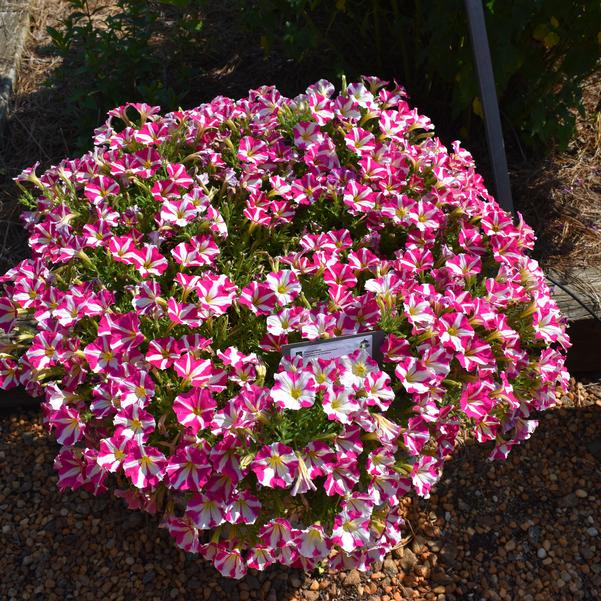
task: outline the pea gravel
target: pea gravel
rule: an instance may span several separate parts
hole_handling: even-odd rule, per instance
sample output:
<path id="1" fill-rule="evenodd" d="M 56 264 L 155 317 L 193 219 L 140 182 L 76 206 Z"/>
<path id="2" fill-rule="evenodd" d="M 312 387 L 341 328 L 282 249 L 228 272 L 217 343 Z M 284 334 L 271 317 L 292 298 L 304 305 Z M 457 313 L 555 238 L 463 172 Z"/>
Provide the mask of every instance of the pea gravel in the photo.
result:
<path id="1" fill-rule="evenodd" d="M 571 389 L 559 407 L 540 415 L 541 424 L 531 439 L 513 451 L 508 462 L 492 463 L 486 460 L 488 448 L 468 444 L 447 466 L 442 482 L 428 501 L 409 497 L 402 502 L 407 512 L 406 541 L 371 573 L 316 574 L 308 575 L 279 567 L 263 573 L 252 573 L 239 582 L 223 579 L 205 561 L 177 550 L 164 530 L 157 528 L 157 518 L 127 510 L 120 500 L 108 496 L 96 498 L 84 492 L 58 494 L 52 463 L 58 445 L 42 430 L 39 412 L 11 410 L 0 415 L 0 599 L 9 601 L 130 600 L 161 601 L 165 600 L 240 601 L 255 599 L 274 601 L 356 600 L 383 601 L 410 599 L 445 601 L 544 601 L 601 599 L 601 384 L 572 381 Z"/>

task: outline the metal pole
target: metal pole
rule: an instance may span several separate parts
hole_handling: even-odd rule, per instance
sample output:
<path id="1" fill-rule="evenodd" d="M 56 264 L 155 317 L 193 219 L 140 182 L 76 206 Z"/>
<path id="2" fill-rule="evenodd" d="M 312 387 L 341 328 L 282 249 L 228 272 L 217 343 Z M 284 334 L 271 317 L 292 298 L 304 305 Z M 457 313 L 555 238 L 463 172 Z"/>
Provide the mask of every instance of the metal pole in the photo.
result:
<path id="1" fill-rule="evenodd" d="M 486 29 L 482 0 L 465 0 L 465 4 L 468 18 L 473 51 L 483 108 L 486 134 L 488 149 L 492 167 L 496 198 L 502 208 L 512 213 L 514 211 L 499 111 L 489 46 Z"/>

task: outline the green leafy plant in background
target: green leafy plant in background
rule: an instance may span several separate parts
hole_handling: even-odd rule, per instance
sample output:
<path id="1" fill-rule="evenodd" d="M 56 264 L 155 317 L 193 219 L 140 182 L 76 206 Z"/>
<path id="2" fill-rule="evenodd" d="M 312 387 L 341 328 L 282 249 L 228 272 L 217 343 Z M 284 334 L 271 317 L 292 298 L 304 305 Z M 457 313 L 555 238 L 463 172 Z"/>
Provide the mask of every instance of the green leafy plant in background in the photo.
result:
<path id="1" fill-rule="evenodd" d="M 175 108 L 186 99 L 191 79 L 195 74 L 193 58 L 198 50 L 203 22 L 199 13 L 201 2 L 197 0 L 120 0 L 116 2 L 91 2 L 87 0 L 70 0 L 71 11 L 58 28 L 47 28 L 54 47 L 64 60 L 63 66 L 53 76 L 53 83 L 65 89 L 67 109 L 73 113 L 73 122 L 79 135 L 78 144 L 81 148 L 89 142 L 83 135 L 100 122 L 108 109 L 123 102 L 142 98 L 168 109 Z"/>
<path id="2" fill-rule="evenodd" d="M 435 115 L 450 117 L 464 136 L 479 132 L 482 112 L 463 0 L 434 0 L 430 2 L 390 0 L 237 0 L 240 10 L 249 29 L 259 32 L 261 44 L 267 52 L 278 50 L 299 61 L 316 63 L 324 76 L 333 77 L 343 72 L 352 76 L 377 71 L 404 83 L 417 102 Z M 581 88 L 584 81 L 599 66 L 601 4 L 582 0 L 567 3 L 561 0 L 489 0 L 485 4 L 487 26 L 498 92 L 506 133 L 521 140 L 534 151 L 548 150 L 555 144 L 565 148 L 574 130 L 576 110 L 582 110 Z"/>

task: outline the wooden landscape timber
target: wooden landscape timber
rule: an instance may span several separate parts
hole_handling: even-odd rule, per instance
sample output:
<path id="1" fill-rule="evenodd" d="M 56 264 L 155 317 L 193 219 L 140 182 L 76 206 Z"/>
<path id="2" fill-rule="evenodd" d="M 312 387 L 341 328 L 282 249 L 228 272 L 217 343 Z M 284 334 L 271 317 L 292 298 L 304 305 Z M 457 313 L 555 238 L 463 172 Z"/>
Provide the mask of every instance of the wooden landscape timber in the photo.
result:
<path id="1" fill-rule="evenodd" d="M 581 268 L 569 270 L 559 274 L 550 269 L 546 270 L 553 280 L 567 289 L 565 290 L 549 281 L 553 291 L 553 295 L 563 313 L 568 319 L 570 323 L 568 331 L 573 345 L 568 352 L 567 361 L 568 370 L 575 373 L 592 372 L 601 372 L 601 268 Z"/>
<path id="2" fill-rule="evenodd" d="M 6 118 L 10 98 L 15 88 L 18 68 L 21 55 L 27 36 L 29 24 L 29 0 L 0 0 L 0 132 L 2 129 Z"/>
<path id="3" fill-rule="evenodd" d="M 563 313 L 570 322 L 594 319 L 589 310 L 601 319 L 601 268 L 583 268 L 578 270 L 572 269 L 559 274 L 549 269 L 545 270 L 553 281 L 549 280 L 549 284 L 553 291 L 553 295 Z M 566 287 L 573 296 L 552 281 Z M 574 296 L 578 297 L 579 303 Z M 588 311 L 583 305 L 589 309 Z"/>

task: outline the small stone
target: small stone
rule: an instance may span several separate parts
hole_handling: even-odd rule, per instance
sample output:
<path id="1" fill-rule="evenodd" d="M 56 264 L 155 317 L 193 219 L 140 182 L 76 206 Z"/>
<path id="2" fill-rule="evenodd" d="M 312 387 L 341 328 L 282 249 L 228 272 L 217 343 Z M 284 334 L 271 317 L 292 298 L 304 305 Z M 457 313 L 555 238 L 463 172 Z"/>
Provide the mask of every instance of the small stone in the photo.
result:
<path id="1" fill-rule="evenodd" d="M 400 561 L 401 568 L 406 572 L 411 572 L 413 568 L 417 563 L 418 561 L 416 556 L 409 548 L 405 548 L 403 555 Z"/>
<path id="2" fill-rule="evenodd" d="M 587 534 L 594 537 L 598 536 L 598 531 L 595 527 L 591 527 L 586 529 Z"/>
<path id="3" fill-rule="evenodd" d="M 507 552 L 510 552 L 516 549 L 516 542 L 512 539 L 506 543 L 504 547 Z"/>
<path id="4" fill-rule="evenodd" d="M 319 582 L 316 580 L 312 580 L 309 588 L 310 588 L 311 591 L 314 591 L 319 590 Z"/>
<path id="5" fill-rule="evenodd" d="M 292 576 L 290 580 L 291 585 L 295 588 L 299 588 L 300 587 L 302 583 L 300 579 L 296 576 Z"/>
<path id="6" fill-rule="evenodd" d="M 594 439 L 587 443 L 587 448 L 589 451 L 597 460 L 601 462 L 601 438 L 596 438 L 598 439 Z"/>
<path id="7" fill-rule="evenodd" d="M 145 584 L 149 584 L 154 580 L 156 576 L 155 572 L 151 570 L 144 573 L 144 575 L 141 581 Z"/>
<path id="8" fill-rule="evenodd" d="M 392 559 L 388 558 L 384 560 L 383 569 L 383 570 L 386 574 L 390 576 L 394 576 L 398 574 L 398 568 L 396 564 Z"/>
<path id="9" fill-rule="evenodd" d="M 541 547 L 537 551 L 537 557 L 540 559 L 545 559 L 547 555 L 547 553 L 545 549 Z"/>
<path id="10" fill-rule="evenodd" d="M 540 526 L 534 525 L 528 529 L 528 537 L 531 542 L 535 544 L 539 542 L 541 534 L 541 530 Z"/>
<path id="11" fill-rule="evenodd" d="M 559 507 L 567 508 L 571 507 L 575 507 L 578 503 L 578 497 L 573 493 L 571 493 L 559 499 L 558 504 Z"/>
<path id="12" fill-rule="evenodd" d="M 354 570 L 349 571 L 346 576 L 344 582 L 346 586 L 354 586 L 358 585 L 361 581 L 360 573 L 356 569 L 352 569 Z"/>
<path id="13" fill-rule="evenodd" d="M 575 491 L 575 495 L 579 498 L 584 498 L 588 497 L 588 492 L 582 489 L 578 489 Z"/>
<path id="14" fill-rule="evenodd" d="M 313 591 L 314 590 L 304 591 L 303 597 L 304 601 L 318 601 L 320 595 L 319 592 Z"/>

